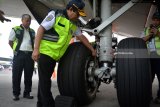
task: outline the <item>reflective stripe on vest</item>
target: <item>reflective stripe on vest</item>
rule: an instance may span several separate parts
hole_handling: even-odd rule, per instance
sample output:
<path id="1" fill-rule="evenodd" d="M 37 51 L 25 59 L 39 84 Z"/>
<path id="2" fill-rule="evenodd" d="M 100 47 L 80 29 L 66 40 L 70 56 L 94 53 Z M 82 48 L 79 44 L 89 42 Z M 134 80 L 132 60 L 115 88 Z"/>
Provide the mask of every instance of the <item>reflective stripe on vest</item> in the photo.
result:
<path id="1" fill-rule="evenodd" d="M 62 57 L 69 45 L 69 43 L 72 37 L 72 33 L 76 31 L 77 26 L 74 24 L 69 20 L 63 16 L 57 16 L 55 22 L 55 23 L 52 28 L 52 30 L 55 30 L 57 32 L 58 36 L 53 37 L 54 35 L 50 36 L 48 35 L 46 36 L 45 34 L 45 37 L 48 37 L 48 40 L 43 38 L 40 45 L 40 53 L 50 56 L 52 58 L 57 61 Z M 58 39 L 55 43 L 54 38 L 58 38 Z"/>
<path id="2" fill-rule="evenodd" d="M 58 41 L 59 37 L 57 36 L 46 34 L 44 34 L 43 39 L 44 40 L 46 40 L 56 42 Z"/>
<path id="3" fill-rule="evenodd" d="M 160 39 L 159 35 L 156 35 L 154 39 L 155 43 L 155 46 L 157 54 L 160 55 Z M 149 35 L 149 28 L 150 27 L 146 28 L 145 33 L 145 35 Z M 160 32 L 160 27 L 158 29 Z M 147 41 L 147 45 L 148 47 L 148 43 Z"/>

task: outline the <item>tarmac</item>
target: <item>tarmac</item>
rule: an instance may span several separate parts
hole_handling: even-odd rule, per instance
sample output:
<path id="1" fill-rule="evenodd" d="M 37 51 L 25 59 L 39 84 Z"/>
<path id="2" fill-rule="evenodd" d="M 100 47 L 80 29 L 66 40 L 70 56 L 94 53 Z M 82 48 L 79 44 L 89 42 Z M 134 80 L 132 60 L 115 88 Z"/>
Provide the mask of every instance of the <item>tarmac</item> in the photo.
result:
<path id="1" fill-rule="evenodd" d="M 38 78 L 38 74 L 37 73 L 35 74 L 34 72 L 33 78 L 32 91 L 31 93 L 34 97 L 34 99 L 26 99 L 22 97 L 22 94 L 20 96 L 20 100 L 18 101 L 13 101 L 12 88 L 12 71 L 8 69 L 4 69 L 6 70 L 0 71 L 0 107 L 36 107 L 37 95 Z M 86 106 L 82 106 L 85 107 L 120 107 L 118 103 L 117 97 L 116 90 L 113 83 L 107 85 L 102 83 L 102 84 L 99 89 L 101 91 L 97 93 L 96 98 L 92 103 Z M 52 80 L 52 93 L 54 97 L 60 94 L 59 93 L 57 86 L 56 78 L 55 78 L 53 79 Z M 153 84 L 153 98 L 154 96 L 155 98 L 158 87 L 158 85 L 157 78 L 156 78 Z M 22 92 L 23 94 L 24 86 L 23 84 L 24 80 L 22 75 L 21 88 L 21 94 Z M 160 107 L 160 104 L 154 104 L 152 101 L 150 107 Z"/>

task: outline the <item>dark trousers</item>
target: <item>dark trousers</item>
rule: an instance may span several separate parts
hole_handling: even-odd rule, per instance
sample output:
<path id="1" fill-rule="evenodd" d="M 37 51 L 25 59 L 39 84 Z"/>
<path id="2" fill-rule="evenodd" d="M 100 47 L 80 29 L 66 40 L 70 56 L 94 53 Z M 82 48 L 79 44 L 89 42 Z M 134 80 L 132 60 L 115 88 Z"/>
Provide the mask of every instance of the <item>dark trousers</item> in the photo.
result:
<path id="1" fill-rule="evenodd" d="M 18 54 L 14 56 L 13 60 L 13 64 L 12 75 L 13 95 L 19 96 L 20 95 L 21 87 L 20 88 L 21 83 L 21 79 L 23 70 L 24 70 L 24 84 L 25 86 L 23 95 L 24 94 L 29 94 L 31 91 L 32 83 L 32 79 L 34 67 L 34 62 L 31 57 L 32 53 L 33 52 L 24 53 L 26 52 L 21 51 L 19 52 L 18 53 Z"/>
<path id="2" fill-rule="evenodd" d="M 152 83 L 154 81 L 155 75 L 157 75 L 159 86 L 158 92 L 157 93 L 157 97 L 160 97 L 160 56 L 158 55 L 154 52 L 155 53 L 151 53 L 151 65 L 152 79 Z"/>
<path id="3" fill-rule="evenodd" d="M 38 61 L 38 67 L 39 79 L 38 92 L 38 96 L 37 107 L 53 107 L 55 106 L 55 102 L 52 95 L 51 90 L 51 78 L 54 70 L 55 64 L 56 66 L 56 61 L 54 60 L 50 57 L 46 55 L 42 54 L 40 54 L 40 57 Z"/>

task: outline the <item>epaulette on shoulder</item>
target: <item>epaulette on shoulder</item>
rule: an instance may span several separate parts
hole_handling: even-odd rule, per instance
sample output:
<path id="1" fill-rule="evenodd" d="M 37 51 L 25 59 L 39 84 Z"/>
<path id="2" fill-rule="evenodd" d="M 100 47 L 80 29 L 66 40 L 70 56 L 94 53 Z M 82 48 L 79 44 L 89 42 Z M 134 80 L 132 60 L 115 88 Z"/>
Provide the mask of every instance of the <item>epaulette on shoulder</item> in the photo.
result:
<path id="1" fill-rule="evenodd" d="M 58 16 L 63 15 L 64 11 L 61 9 L 52 9 L 49 11 L 55 11 L 55 16 Z"/>

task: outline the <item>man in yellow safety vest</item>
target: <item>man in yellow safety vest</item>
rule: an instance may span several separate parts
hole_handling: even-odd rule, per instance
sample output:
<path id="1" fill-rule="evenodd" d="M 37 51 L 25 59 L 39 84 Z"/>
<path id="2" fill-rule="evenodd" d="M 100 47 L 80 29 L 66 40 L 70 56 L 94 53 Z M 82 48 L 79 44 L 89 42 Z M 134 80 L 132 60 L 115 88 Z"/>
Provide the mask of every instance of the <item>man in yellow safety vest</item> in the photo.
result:
<path id="1" fill-rule="evenodd" d="M 92 46 L 84 35 L 82 35 L 81 29 L 77 26 L 75 22 L 76 22 L 79 16 L 86 16 L 83 9 L 85 5 L 83 1 L 79 0 L 71 0 L 67 5 L 65 10 L 62 10 L 50 11 L 46 17 L 42 22 L 38 30 L 35 40 L 35 45 L 32 57 L 35 61 L 38 61 L 39 82 L 38 91 L 38 96 L 37 107 L 55 107 L 55 103 L 51 93 L 51 77 L 56 63 L 64 54 L 69 45 L 69 43 L 72 37 L 72 35 L 74 35 L 87 47 L 91 50 L 93 56 L 96 56 L 96 52 Z"/>

